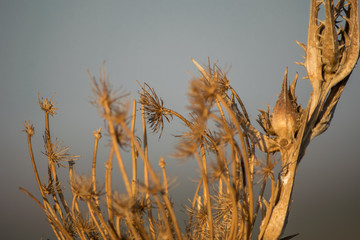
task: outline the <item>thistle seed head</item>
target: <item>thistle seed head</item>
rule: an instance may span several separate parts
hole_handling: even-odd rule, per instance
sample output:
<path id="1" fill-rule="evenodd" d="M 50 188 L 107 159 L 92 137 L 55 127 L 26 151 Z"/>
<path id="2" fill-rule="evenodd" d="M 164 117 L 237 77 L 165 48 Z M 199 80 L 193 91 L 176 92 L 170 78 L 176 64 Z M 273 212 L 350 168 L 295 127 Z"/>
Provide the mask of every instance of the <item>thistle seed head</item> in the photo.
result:
<path id="1" fill-rule="evenodd" d="M 147 121 L 150 125 L 150 127 L 154 133 L 156 133 L 160 131 L 160 135 L 159 138 L 160 138 L 164 128 L 164 119 L 168 122 L 172 121 L 173 115 L 164 107 L 164 103 L 162 99 L 158 97 L 154 89 L 149 86 L 148 84 L 144 83 L 144 86 L 140 85 L 142 89 L 138 92 L 140 96 L 140 102 L 144 107 L 145 114 L 147 119 Z"/>
<path id="2" fill-rule="evenodd" d="M 42 110 L 52 116 L 55 115 L 56 115 L 56 110 L 59 109 L 55 107 L 56 103 L 53 102 L 52 99 L 54 97 L 55 93 L 52 95 L 50 99 L 41 97 L 41 99 L 40 100 L 40 95 L 38 92 L 38 102 Z"/>
<path id="3" fill-rule="evenodd" d="M 24 121 L 23 126 L 26 128 L 23 130 L 22 131 L 27 133 L 30 137 L 34 135 L 35 131 L 34 126 L 29 122 L 31 121 Z"/>
<path id="4" fill-rule="evenodd" d="M 100 193 L 98 192 L 94 192 L 93 184 L 92 179 L 91 177 L 75 175 L 74 180 L 72 184 L 72 190 L 73 194 L 80 198 L 80 199 L 84 201 L 88 201 L 95 197 L 100 195 Z"/>
<path id="5" fill-rule="evenodd" d="M 95 131 L 93 133 L 95 139 L 98 140 L 102 137 L 101 132 L 101 128 L 100 128 Z"/>

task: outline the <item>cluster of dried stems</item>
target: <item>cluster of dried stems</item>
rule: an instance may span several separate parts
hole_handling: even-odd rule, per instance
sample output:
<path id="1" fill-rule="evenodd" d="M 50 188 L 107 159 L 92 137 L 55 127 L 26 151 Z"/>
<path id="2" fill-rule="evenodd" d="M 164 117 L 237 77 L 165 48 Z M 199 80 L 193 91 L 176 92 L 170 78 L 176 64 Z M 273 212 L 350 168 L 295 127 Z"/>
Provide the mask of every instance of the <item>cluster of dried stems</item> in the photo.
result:
<path id="1" fill-rule="evenodd" d="M 24 125 L 27 133 L 30 155 L 42 200 L 38 200 L 26 190 L 21 188 L 28 195 L 43 209 L 55 234 L 58 239 L 252 239 L 279 239 L 286 225 L 297 167 L 310 141 L 328 128 L 334 113 L 336 105 L 358 58 L 359 53 L 358 0 L 338 1 L 336 5 L 332 0 L 322 1 L 312 0 L 307 45 L 298 43 L 305 50 L 304 63 L 298 63 L 306 68 L 313 90 L 305 110 L 297 103 L 295 95 L 297 75 L 289 88 L 286 70 L 281 92 L 272 113 L 261 110 L 257 120 L 265 133 L 260 132 L 252 124 L 242 101 L 230 84 L 226 75 L 215 63 L 204 68 L 193 60 L 201 75 L 191 81 L 189 91 L 190 113 L 187 117 L 165 106 L 163 101 L 148 84 L 141 85 L 139 101 L 133 101 L 132 106 L 124 101 L 127 95 L 111 89 L 104 66 L 100 71 L 100 76 L 97 81 L 90 73 L 94 95 L 91 102 L 97 107 L 106 127 L 111 142 L 104 181 L 105 189 L 104 194 L 97 185 L 96 168 L 98 143 L 101 137 L 101 128 L 94 132 L 95 143 L 93 153 L 92 172 L 89 177 L 76 175 L 73 166 L 78 156 L 69 154 L 69 150 L 50 135 L 49 118 L 57 113 L 52 98 L 39 99 L 39 104 L 45 115 L 45 154 L 48 159 L 48 182 L 42 183 L 36 167 L 31 141 L 35 129 L 28 121 Z M 195 193 L 186 209 L 189 217 L 185 231 L 181 231 L 170 200 L 164 159 L 160 158 L 161 177 L 149 162 L 148 151 L 146 121 L 154 133 L 162 134 L 165 122 L 171 122 L 174 117 L 183 122 L 187 129 L 179 138 L 174 155 L 182 159 L 191 157 L 198 162 L 201 176 Z M 71 197 L 66 201 L 56 170 L 64 161 L 68 162 L 69 177 Z M 125 193 L 119 193 L 112 188 L 112 177 L 113 159 L 116 159 L 125 188 Z M 123 148 L 131 148 L 132 173 L 125 171 Z M 142 120 L 142 136 L 136 136 L 135 121 L 138 114 Z M 138 160 L 144 165 L 144 171 L 141 176 L 138 170 Z M 325 16 L 321 21 L 318 16 L 320 9 L 324 9 Z M 255 191 L 255 184 L 259 184 L 259 190 Z M 280 156 L 281 161 L 277 161 L 276 156 Z M 282 239 L 291 239 L 294 235 Z"/>

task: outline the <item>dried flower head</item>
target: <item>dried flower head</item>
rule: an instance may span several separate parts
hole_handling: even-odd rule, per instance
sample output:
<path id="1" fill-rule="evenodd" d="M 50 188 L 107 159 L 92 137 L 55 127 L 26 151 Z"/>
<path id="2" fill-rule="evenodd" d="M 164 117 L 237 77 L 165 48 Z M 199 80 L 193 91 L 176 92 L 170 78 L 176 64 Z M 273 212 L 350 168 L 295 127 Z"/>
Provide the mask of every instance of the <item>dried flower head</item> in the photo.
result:
<path id="1" fill-rule="evenodd" d="M 75 219 L 74 223 L 76 227 L 85 232 L 89 237 L 89 239 L 98 239 L 100 238 L 100 234 L 96 231 L 96 225 L 93 220 L 91 216 L 89 215 L 84 219 L 80 213 L 76 213 L 74 217 Z"/>
<path id="2" fill-rule="evenodd" d="M 44 154 L 48 157 L 49 161 L 50 161 L 64 167 L 60 162 L 71 162 L 76 160 L 81 156 L 77 155 L 69 154 L 70 147 L 63 147 L 63 142 L 61 142 L 56 138 L 50 149 L 48 149 L 47 144 L 47 139 L 44 135 L 43 140 L 44 138 L 45 148 L 46 150 Z"/>
<path id="3" fill-rule="evenodd" d="M 220 121 L 216 121 L 216 126 L 218 130 L 216 133 L 216 135 L 220 142 L 224 144 L 227 143 L 234 141 L 234 137 L 237 133 L 237 131 L 236 127 L 234 123 L 227 119 L 224 120 L 219 122 Z"/>
<path id="4" fill-rule="evenodd" d="M 94 137 L 97 141 L 98 140 L 102 137 L 101 132 L 101 128 L 98 128 L 97 130 L 93 132 Z"/>
<path id="5" fill-rule="evenodd" d="M 203 118 L 208 118 L 211 112 L 211 109 L 215 103 L 215 101 L 217 93 L 217 84 L 212 84 L 212 83 L 205 80 L 205 79 L 201 77 L 199 78 L 193 79 L 190 83 L 189 91 L 188 93 L 189 101 L 190 105 L 188 107 L 193 113 L 193 114 Z"/>
<path id="6" fill-rule="evenodd" d="M 127 94 L 129 93 L 121 92 L 120 93 L 120 89 L 116 90 L 113 90 L 111 85 L 108 79 L 108 75 L 106 74 L 105 63 L 103 63 L 103 67 L 100 70 L 99 79 L 100 80 L 96 81 L 95 77 L 91 75 L 90 71 L 88 71 L 88 75 L 92 82 L 91 88 L 94 95 L 89 102 L 97 107 L 101 115 L 107 117 L 108 111 L 112 111 L 114 110 L 119 111 L 122 105 L 122 103 L 120 100 L 129 95 Z"/>
<path id="7" fill-rule="evenodd" d="M 48 183 L 45 183 L 41 186 L 43 191 L 45 195 L 55 194 L 57 191 L 58 193 L 62 192 L 61 183 L 59 182 L 55 183 L 55 186 L 53 181 L 51 178 Z"/>
<path id="8" fill-rule="evenodd" d="M 124 123 L 126 123 L 129 118 L 129 115 L 130 105 L 128 101 L 123 101 L 125 102 L 118 102 L 117 104 L 113 104 L 113 105 L 110 109 L 109 113 L 108 113 L 103 117 L 110 121 L 114 122 L 116 124 L 121 125 Z"/>
<path id="9" fill-rule="evenodd" d="M 121 194 L 117 193 L 119 192 L 114 192 L 112 195 L 112 206 L 114 210 L 114 212 L 117 216 L 124 217 L 128 215 L 128 214 L 132 212 L 136 205 L 136 201 L 135 199 L 128 196 L 129 195 Z"/>
<path id="10" fill-rule="evenodd" d="M 193 79 L 190 83 L 188 94 L 189 102 L 190 104 L 188 108 L 192 111 L 192 115 L 196 117 L 196 122 L 200 119 L 204 124 L 208 119 L 212 114 L 212 110 L 215 104 L 218 97 L 226 97 L 226 91 L 230 88 L 229 81 L 224 73 L 219 68 L 216 63 L 211 68 L 210 62 L 206 70 L 203 68 L 194 60 L 193 61 L 201 74 L 201 76 Z"/>
<path id="11" fill-rule="evenodd" d="M 121 148 L 125 150 L 126 149 L 131 146 L 131 138 L 127 133 L 122 126 L 118 125 L 119 126 L 115 126 L 115 134 L 117 142 Z"/>
<path id="12" fill-rule="evenodd" d="M 100 192 L 94 192 L 92 177 L 90 175 L 89 177 L 84 175 L 78 176 L 80 175 L 75 175 L 74 178 L 72 185 L 72 191 L 74 195 L 75 195 L 84 201 L 87 201 L 97 196 L 101 195 Z"/>
<path id="13" fill-rule="evenodd" d="M 196 152 L 198 148 L 200 143 L 202 143 L 206 144 L 207 142 L 205 137 L 204 136 L 206 132 L 206 124 L 204 123 L 203 122 L 201 118 L 197 118 L 198 120 L 193 119 L 192 123 L 194 123 L 190 126 L 190 130 L 179 136 L 180 140 L 176 147 L 176 151 L 173 155 L 174 157 L 182 159 L 187 158 L 191 156 Z"/>
<path id="14" fill-rule="evenodd" d="M 255 174 L 258 178 L 257 184 L 258 183 L 263 182 L 268 180 L 269 178 L 272 179 L 274 178 L 274 168 L 278 162 L 278 160 L 269 158 L 266 164 L 260 164 L 259 168 L 256 170 Z"/>
<path id="15" fill-rule="evenodd" d="M 226 166 L 224 161 L 222 160 L 220 161 L 214 162 L 210 165 L 212 170 L 209 174 L 209 180 L 218 180 L 222 178 L 222 176 L 226 175 L 226 174 L 228 170 Z"/>
<path id="16" fill-rule="evenodd" d="M 160 158 L 159 165 L 161 168 L 165 168 L 167 164 L 166 163 L 163 158 Z"/>
<path id="17" fill-rule="evenodd" d="M 24 121 L 23 126 L 26 128 L 23 130 L 22 131 L 27 133 L 29 136 L 33 136 L 35 132 L 34 127 L 31 123 L 30 125 L 30 121 Z"/>
<path id="18" fill-rule="evenodd" d="M 216 213 L 214 217 L 216 223 L 220 225 L 225 225 L 230 223 L 232 218 L 233 205 L 233 201 L 231 196 L 226 191 L 221 193 L 217 192 L 213 195 L 214 203 L 214 208 Z"/>
<path id="19" fill-rule="evenodd" d="M 54 97 L 55 93 L 52 95 L 50 99 L 41 97 L 41 99 L 40 100 L 40 95 L 38 92 L 38 102 L 42 110 L 51 116 L 56 115 L 56 110 L 59 109 L 55 107 L 56 103 L 53 103 L 52 98 Z"/>
<path id="20" fill-rule="evenodd" d="M 142 91 L 138 91 L 138 92 L 140 96 L 140 103 L 143 105 L 147 121 L 150 125 L 150 127 L 154 133 L 156 133 L 160 131 L 160 137 L 162 133 L 164 126 L 164 118 L 169 123 L 171 119 L 172 121 L 173 116 L 171 112 L 170 112 L 166 110 L 168 109 L 164 108 L 164 104 L 162 99 L 158 97 L 154 89 L 149 86 L 148 84 L 144 83 L 144 87 L 140 85 L 142 89 Z"/>
<path id="21" fill-rule="evenodd" d="M 201 239 L 200 235 L 208 235 L 208 219 L 207 221 L 208 216 L 207 207 L 202 203 L 202 199 L 201 196 L 198 196 L 196 205 L 195 209 L 192 208 L 188 206 L 184 206 L 186 207 L 187 214 L 193 219 L 194 219 L 191 226 L 187 226 L 191 228 L 191 235 L 192 233 L 191 239 Z"/>
<path id="22" fill-rule="evenodd" d="M 202 78 L 204 82 L 205 81 L 212 84 L 217 85 L 217 93 L 223 96 L 227 90 L 231 88 L 230 85 L 230 79 L 228 79 L 225 72 L 224 72 L 218 67 L 217 62 L 214 63 L 212 67 L 211 68 L 210 60 L 208 60 L 208 64 L 206 70 L 199 64 L 193 59 L 192 60 L 193 62 L 198 69 L 202 76 L 199 78 Z"/>

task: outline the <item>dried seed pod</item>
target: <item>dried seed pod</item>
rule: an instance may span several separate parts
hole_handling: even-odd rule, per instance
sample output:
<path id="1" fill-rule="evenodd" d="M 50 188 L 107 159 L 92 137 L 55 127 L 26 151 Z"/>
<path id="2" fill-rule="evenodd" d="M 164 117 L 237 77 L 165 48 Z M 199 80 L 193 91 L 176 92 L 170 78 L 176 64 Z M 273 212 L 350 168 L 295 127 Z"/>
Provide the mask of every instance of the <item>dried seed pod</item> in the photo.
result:
<path id="1" fill-rule="evenodd" d="M 320 25 L 321 30 L 320 35 L 321 54 L 324 72 L 328 74 L 332 74 L 336 72 L 339 66 L 341 57 L 341 53 L 339 49 L 338 35 L 335 27 L 336 23 L 336 16 L 334 16 L 334 10 L 333 1 L 325 1 L 325 14 L 326 16 L 324 24 Z"/>
<path id="2" fill-rule="evenodd" d="M 278 138 L 278 142 L 283 146 L 288 145 L 291 140 L 294 136 L 298 128 L 297 114 L 296 107 L 290 95 L 290 91 L 288 90 L 287 81 L 287 68 L 284 75 L 284 80 L 283 80 L 281 92 L 277 101 L 274 108 L 273 113 L 271 117 L 271 122 L 272 128 Z"/>

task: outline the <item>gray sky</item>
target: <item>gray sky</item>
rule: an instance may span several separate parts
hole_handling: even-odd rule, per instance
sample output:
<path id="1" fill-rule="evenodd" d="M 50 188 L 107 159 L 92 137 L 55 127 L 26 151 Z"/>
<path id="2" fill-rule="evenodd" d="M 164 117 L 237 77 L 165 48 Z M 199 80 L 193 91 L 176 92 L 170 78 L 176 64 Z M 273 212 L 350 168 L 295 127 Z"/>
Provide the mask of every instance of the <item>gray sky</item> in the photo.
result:
<path id="1" fill-rule="evenodd" d="M 121 86 L 135 97 L 139 88 L 136 81 L 149 83 L 164 100 L 166 106 L 186 114 L 187 99 L 186 94 L 191 74 L 198 74 L 190 59 L 192 57 L 202 64 L 207 63 L 208 56 L 213 61 L 218 60 L 221 67 L 232 66 L 229 75 L 232 84 L 244 101 L 253 121 L 258 114 L 257 109 L 265 109 L 267 103 L 274 107 L 285 67 L 289 66 L 289 76 L 291 80 L 297 70 L 304 77 L 304 70 L 291 62 L 301 61 L 302 49 L 295 44 L 294 39 L 306 43 L 309 1 L 284 0 L 230 1 L 209 0 L 153 1 L 40 1 L 0 0 L 0 99 L 1 123 L 0 148 L 2 155 L 0 163 L 1 206 L 0 230 L 4 239 L 27 239 L 54 238 L 44 214 L 34 202 L 17 189 L 21 186 L 40 197 L 28 153 L 25 133 L 21 133 L 23 120 L 29 120 L 35 125 L 34 148 L 39 170 L 45 179 L 46 161 L 42 153 L 42 138 L 44 118 L 37 103 L 38 92 L 44 97 L 49 97 L 56 91 L 54 99 L 59 108 L 58 115 L 51 121 L 52 133 L 72 148 L 72 153 L 82 155 L 76 166 L 78 173 L 90 173 L 90 163 L 93 140 L 91 132 L 104 125 L 94 107 L 89 104 L 90 89 L 86 69 L 97 75 L 101 64 L 105 59 L 110 80 L 116 88 Z M 328 131 L 311 143 L 307 153 L 300 165 L 295 185 L 294 198 L 286 234 L 301 233 L 299 239 L 356 239 L 358 230 L 360 210 L 360 185 L 358 145 L 360 109 L 359 105 L 360 71 L 355 69 L 339 103 L 331 126 Z M 168 169 L 170 177 L 177 177 L 178 183 L 173 190 L 173 199 L 179 211 L 187 197 L 192 197 L 194 185 L 189 179 L 196 175 L 196 163 L 190 160 L 181 165 L 174 160 L 168 159 Z M 181 132 L 182 125 L 175 122 L 179 127 L 168 128 L 159 142 L 155 135 L 150 150 L 156 164 L 158 156 L 168 156 L 175 141 L 172 136 Z M 308 80 L 301 80 L 298 85 L 297 93 L 301 103 L 305 105 L 311 90 Z M 99 161 L 99 175 L 103 170 L 107 155 L 106 140 L 105 136 L 100 144 Z"/>

